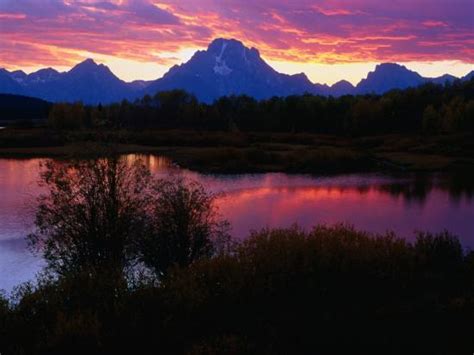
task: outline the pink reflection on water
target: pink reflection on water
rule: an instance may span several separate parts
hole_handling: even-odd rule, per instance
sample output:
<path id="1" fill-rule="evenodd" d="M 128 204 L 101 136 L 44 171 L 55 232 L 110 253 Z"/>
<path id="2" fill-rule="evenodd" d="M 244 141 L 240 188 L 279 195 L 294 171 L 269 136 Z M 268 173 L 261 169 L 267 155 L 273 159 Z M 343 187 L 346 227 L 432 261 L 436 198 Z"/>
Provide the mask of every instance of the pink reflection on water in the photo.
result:
<path id="1" fill-rule="evenodd" d="M 362 191 L 358 188 L 316 187 L 296 187 L 271 188 L 265 187 L 231 192 L 218 200 L 218 204 L 223 215 L 228 217 L 234 228 L 235 237 L 244 238 L 251 229 L 259 229 L 263 227 L 286 227 L 295 222 L 308 229 L 317 224 L 321 223 L 332 224 L 341 222 L 352 224 L 359 228 L 380 233 L 390 230 L 395 231 L 401 236 L 410 240 L 414 239 L 414 230 L 425 230 L 437 232 L 447 229 L 461 236 L 464 244 L 471 246 L 474 226 L 474 210 L 472 202 L 464 201 L 455 207 L 443 191 L 433 190 L 427 198 L 424 204 L 408 204 L 403 197 L 392 196 L 373 187 Z"/>
<path id="2" fill-rule="evenodd" d="M 41 268 L 42 262 L 40 258 L 34 256 L 28 251 L 25 236 L 32 231 L 33 225 L 34 199 L 40 192 L 37 182 L 39 170 L 39 160 L 12 160 L 0 159 L 0 289 L 10 290 L 21 282 L 32 279 L 37 271 Z"/>
<path id="3" fill-rule="evenodd" d="M 210 191 L 219 195 L 216 202 L 222 216 L 231 222 L 234 236 L 240 239 L 246 237 L 250 230 L 257 230 L 266 227 L 288 227 L 295 223 L 307 229 L 319 223 L 330 224 L 344 222 L 369 231 L 380 232 L 391 230 L 408 239 L 413 239 L 415 230 L 438 232 L 446 229 L 458 235 L 465 247 L 474 247 L 474 181 L 458 186 L 450 180 L 436 182 L 436 178 L 416 179 L 409 176 L 397 178 L 375 175 L 355 175 L 328 177 L 318 177 L 302 175 L 266 174 L 222 176 L 216 175 L 206 175 L 176 168 L 166 157 L 129 155 L 125 158 L 131 163 L 140 157 L 156 176 L 167 176 L 170 172 L 180 173 L 203 184 Z M 34 199 L 42 192 L 37 185 L 40 159 L 18 160 L 0 159 L 0 288 L 8 289 L 22 281 L 31 279 L 41 264 L 41 260 L 32 256 L 26 249 L 24 238 L 33 228 Z"/>

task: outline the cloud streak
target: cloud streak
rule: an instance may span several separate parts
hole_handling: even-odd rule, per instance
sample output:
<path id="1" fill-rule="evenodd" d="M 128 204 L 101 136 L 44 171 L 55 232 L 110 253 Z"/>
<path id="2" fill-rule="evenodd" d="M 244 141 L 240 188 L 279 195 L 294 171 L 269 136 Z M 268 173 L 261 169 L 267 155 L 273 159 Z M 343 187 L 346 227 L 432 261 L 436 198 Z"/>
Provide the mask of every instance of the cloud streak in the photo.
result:
<path id="1" fill-rule="evenodd" d="M 0 67 L 43 66 L 71 66 L 88 53 L 165 66 L 175 64 L 183 59 L 178 54 L 186 48 L 202 48 L 215 37 L 234 37 L 260 49 L 265 58 L 278 62 L 330 64 L 393 61 L 399 62 L 422 61 L 459 61 L 474 64 L 474 3 L 470 0 L 401 0 L 388 2 L 377 0 L 294 0 L 259 0 L 251 2 L 244 0 L 123 0 L 108 1 L 81 0 L 0 0 Z M 177 53 L 176 59 L 168 54 Z"/>

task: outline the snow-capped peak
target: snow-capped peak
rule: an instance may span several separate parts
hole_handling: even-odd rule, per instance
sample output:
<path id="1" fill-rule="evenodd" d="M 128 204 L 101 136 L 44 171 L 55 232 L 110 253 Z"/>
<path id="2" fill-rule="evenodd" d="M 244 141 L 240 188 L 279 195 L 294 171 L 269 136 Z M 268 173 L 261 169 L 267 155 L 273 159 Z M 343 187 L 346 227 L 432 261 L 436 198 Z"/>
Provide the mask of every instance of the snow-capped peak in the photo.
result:
<path id="1" fill-rule="evenodd" d="M 232 69 L 229 68 L 226 63 L 222 58 L 228 43 L 224 42 L 223 41 L 221 51 L 219 55 L 215 57 L 215 65 L 213 69 L 215 74 L 225 76 L 231 73 Z"/>

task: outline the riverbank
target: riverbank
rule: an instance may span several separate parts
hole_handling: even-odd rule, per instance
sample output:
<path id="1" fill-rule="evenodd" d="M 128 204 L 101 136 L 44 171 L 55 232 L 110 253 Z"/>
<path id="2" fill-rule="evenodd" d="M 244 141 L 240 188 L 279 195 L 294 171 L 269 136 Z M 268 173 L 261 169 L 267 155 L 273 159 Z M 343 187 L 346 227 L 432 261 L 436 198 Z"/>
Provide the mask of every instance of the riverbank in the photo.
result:
<path id="1" fill-rule="evenodd" d="M 97 151 L 96 145 L 113 144 L 117 153 L 157 154 L 167 156 L 180 166 L 198 171 L 212 173 L 244 173 L 267 172 L 308 173 L 330 173 L 404 171 L 411 172 L 474 171 L 474 136 L 466 134 L 435 136 L 395 135 L 360 137 L 347 137 L 298 133 L 246 133 L 164 130 L 130 131 L 121 130 L 109 131 L 85 130 L 61 132 L 40 128 L 27 129 L 9 128 L 0 131 L 0 157 L 7 158 L 52 157 L 63 157 Z"/>
<path id="2" fill-rule="evenodd" d="M 232 247 L 232 252 L 201 259 L 185 267 L 175 267 L 159 282 L 152 278 L 135 283 L 123 283 L 124 277 L 110 277 L 110 273 L 81 274 L 40 281 L 38 286 L 23 286 L 13 301 L 0 296 L 0 346 L 7 354 L 110 354 L 117 353 L 148 354 L 152 348 L 164 354 L 307 354 L 318 348 L 329 354 L 363 353 L 376 355 L 383 349 L 389 349 L 388 353 L 465 354 L 472 350 L 473 292 L 474 254 L 464 254 L 458 240 L 447 233 L 438 235 L 420 234 L 415 243 L 407 243 L 393 235 L 376 235 L 342 226 L 318 226 L 309 233 L 296 228 L 259 231 L 252 234 L 247 241 Z"/>

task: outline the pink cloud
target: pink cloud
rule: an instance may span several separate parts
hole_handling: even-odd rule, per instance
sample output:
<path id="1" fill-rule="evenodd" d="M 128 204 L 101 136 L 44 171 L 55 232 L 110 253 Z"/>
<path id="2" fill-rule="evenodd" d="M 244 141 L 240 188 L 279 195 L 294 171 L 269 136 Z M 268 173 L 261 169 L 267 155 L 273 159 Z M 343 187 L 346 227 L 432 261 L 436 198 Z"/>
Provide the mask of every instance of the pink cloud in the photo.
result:
<path id="1" fill-rule="evenodd" d="M 23 64 L 56 65 L 60 61 L 67 65 L 81 57 L 81 51 L 97 53 L 148 62 L 166 63 L 173 60 L 161 58 L 160 53 L 175 52 L 187 47 L 203 47 L 215 37 L 234 37 L 258 48 L 266 58 L 285 61 L 338 63 L 366 61 L 457 60 L 474 63 L 474 22 L 472 18 L 474 3 L 470 0 L 433 1 L 429 0 L 401 0 L 394 2 L 375 0 L 296 0 L 291 2 L 282 0 L 190 0 L 185 2 L 178 0 L 125 0 L 121 1 L 67 0 L 1 0 L 0 5 L 0 67 Z"/>
<path id="2" fill-rule="evenodd" d="M 449 27 L 447 26 L 449 25 L 442 21 L 437 21 L 427 20 L 429 21 L 424 21 L 422 24 L 427 27 Z"/>

